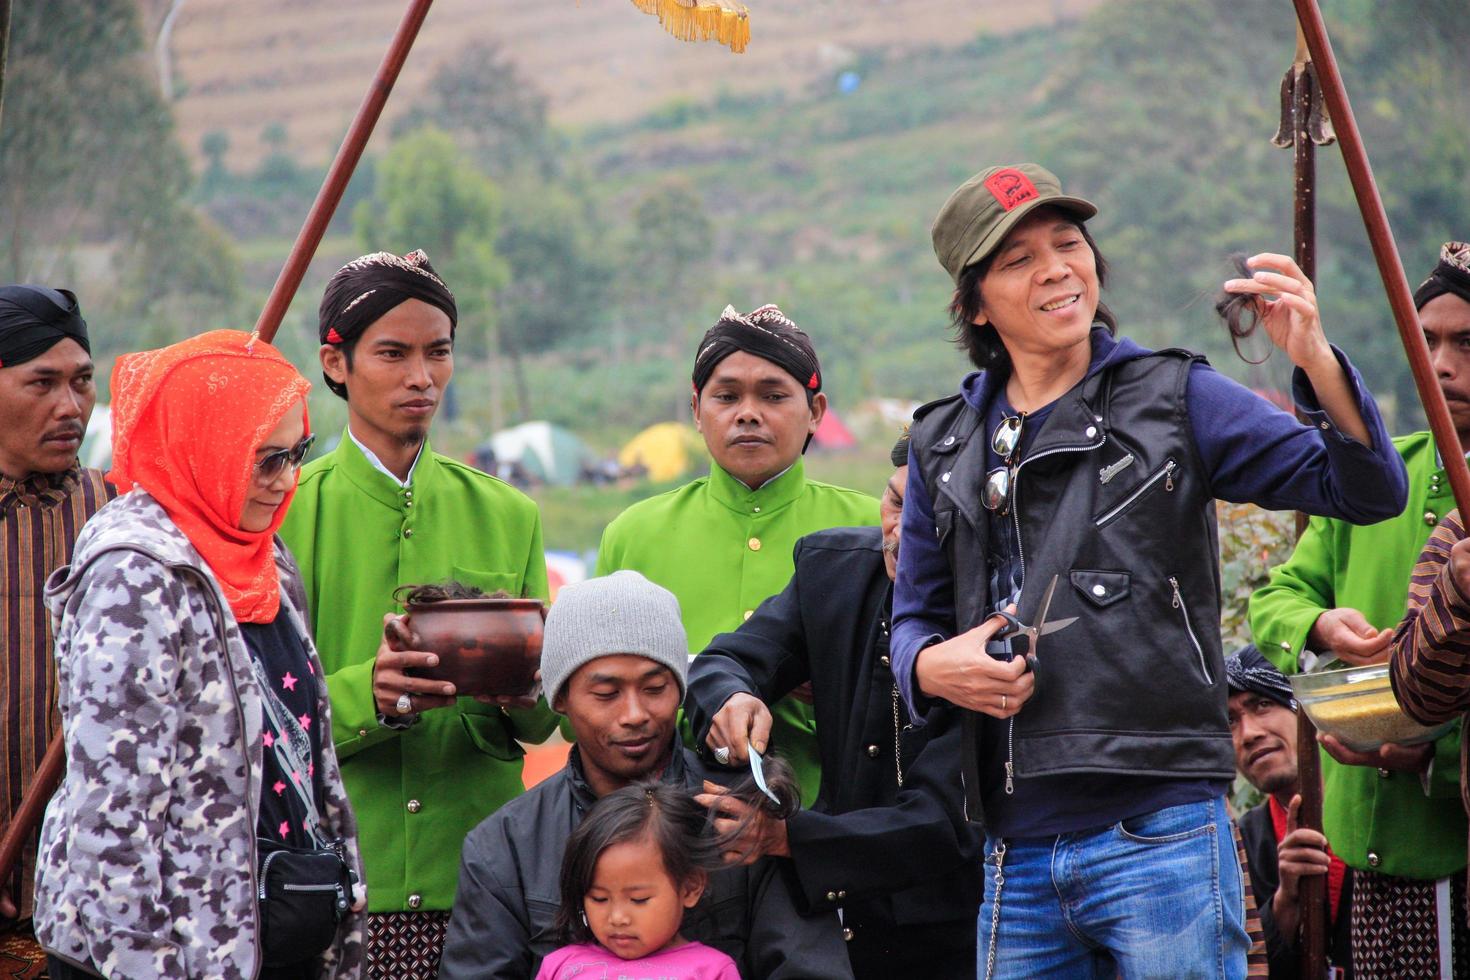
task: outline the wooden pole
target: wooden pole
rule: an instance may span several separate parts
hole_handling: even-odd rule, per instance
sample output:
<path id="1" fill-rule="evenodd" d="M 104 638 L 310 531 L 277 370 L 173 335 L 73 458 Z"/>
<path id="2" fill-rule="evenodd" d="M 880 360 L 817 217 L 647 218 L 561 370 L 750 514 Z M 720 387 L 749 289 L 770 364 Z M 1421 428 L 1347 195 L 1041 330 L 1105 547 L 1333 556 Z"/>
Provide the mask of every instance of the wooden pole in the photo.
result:
<path id="1" fill-rule="evenodd" d="M 5 77 L 12 8 L 12 0 L 0 0 L 0 118 L 3 118 L 3 102 Z"/>
<path id="2" fill-rule="evenodd" d="M 1317 142 L 1331 143 L 1330 127 L 1313 127 L 1314 113 L 1320 124 L 1320 96 L 1303 32 L 1298 24 L 1296 56 L 1283 84 L 1283 102 L 1283 128 L 1290 127 L 1289 145 L 1293 150 L 1294 190 L 1294 258 L 1306 277 L 1316 284 L 1315 200 L 1316 196 L 1315 152 Z M 1299 885 L 1301 976 L 1315 978 L 1325 977 L 1327 966 L 1326 878 L 1314 875 L 1301 877 Z M 1297 710 L 1297 741 L 1300 805 L 1297 826 L 1322 832 L 1323 800 L 1320 753 L 1315 728 L 1305 711 Z M 1305 513 L 1296 513 L 1297 535 L 1302 533 L 1308 520 Z"/>
<path id="3" fill-rule="evenodd" d="M 46 807 L 60 782 L 65 770 L 65 753 L 63 735 L 59 731 L 51 740 L 39 766 L 0 842 L 0 886 L 7 882 L 26 844 L 43 817 Z M 13 897 L 19 902 L 19 895 Z"/>
<path id="4" fill-rule="evenodd" d="M 1341 144 L 1342 154 L 1417 389 L 1445 467 L 1457 507 L 1462 515 L 1470 514 L 1470 469 L 1465 465 L 1464 452 L 1432 366 L 1410 290 L 1362 141 L 1316 0 L 1292 0 L 1331 117 Z"/>
<path id="5" fill-rule="evenodd" d="M 254 328 L 256 335 L 268 342 L 273 339 L 311 261 L 370 137 L 433 0 L 411 0 L 388 50 L 330 168 Z"/>

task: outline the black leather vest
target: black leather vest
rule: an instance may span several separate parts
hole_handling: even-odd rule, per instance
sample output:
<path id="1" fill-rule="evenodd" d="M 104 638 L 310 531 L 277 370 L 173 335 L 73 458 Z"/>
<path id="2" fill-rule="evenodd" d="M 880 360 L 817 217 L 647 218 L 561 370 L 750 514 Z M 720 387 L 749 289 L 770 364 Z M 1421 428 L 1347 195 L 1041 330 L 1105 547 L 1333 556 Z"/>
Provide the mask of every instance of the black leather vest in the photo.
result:
<path id="1" fill-rule="evenodd" d="M 1235 773 L 1226 713 L 1227 692 L 1219 627 L 1220 589 L 1214 502 L 1192 436 L 1185 395 L 1190 364 L 1198 357 L 1186 351 L 1166 350 L 1105 367 L 1060 398 L 1016 471 L 1011 519 L 1017 522 L 1024 579 L 1017 616 L 1031 624 L 1052 576 L 1059 580 L 1047 619 L 1077 616 L 1077 623 L 1039 640 L 1036 695 L 1015 718 L 1012 752 L 1016 777 L 1089 771 L 1228 780 Z M 916 412 L 912 446 L 935 511 L 936 532 L 953 572 L 957 632 L 981 624 L 991 605 L 987 565 L 988 521 L 981 499 L 988 438 L 979 414 L 956 395 Z M 978 819 L 979 780 L 971 758 L 966 778 L 972 819 Z"/>

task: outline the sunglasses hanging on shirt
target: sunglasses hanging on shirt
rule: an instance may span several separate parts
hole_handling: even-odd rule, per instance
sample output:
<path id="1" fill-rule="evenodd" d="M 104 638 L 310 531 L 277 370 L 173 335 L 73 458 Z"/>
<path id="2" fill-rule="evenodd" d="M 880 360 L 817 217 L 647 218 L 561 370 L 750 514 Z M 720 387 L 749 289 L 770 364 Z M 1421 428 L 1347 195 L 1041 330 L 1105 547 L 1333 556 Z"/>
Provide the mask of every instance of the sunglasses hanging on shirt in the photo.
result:
<path id="1" fill-rule="evenodd" d="M 992 435 L 991 448 L 1004 462 L 1003 466 L 995 468 L 988 473 L 982 492 L 982 503 L 989 510 L 1005 515 L 1009 511 L 1011 489 L 1016 466 L 1019 462 L 1019 452 L 1025 412 L 1018 415 L 1004 417 Z"/>

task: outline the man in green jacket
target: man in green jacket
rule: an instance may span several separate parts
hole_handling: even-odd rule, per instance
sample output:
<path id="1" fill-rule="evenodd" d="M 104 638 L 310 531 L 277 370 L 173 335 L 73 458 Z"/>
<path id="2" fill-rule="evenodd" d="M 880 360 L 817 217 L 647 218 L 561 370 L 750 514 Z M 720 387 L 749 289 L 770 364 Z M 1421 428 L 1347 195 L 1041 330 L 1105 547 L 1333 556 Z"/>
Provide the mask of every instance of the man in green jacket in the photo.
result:
<path id="1" fill-rule="evenodd" d="M 1333 851 L 1354 871 L 1355 897 L 1351 918 L 1354 973 L 1358 978 L 1451 975 L 1440 963 L 1441 935 L 1451 937 L 1455 951 L 1470 949 L 1464 889 L 1467 823 L 1460 801 L 1459 776 L 1462 735 L 1459 724 L 1434 744 L 1385 747 L 1377 753 L 1356 753 L 1329 736 L 1323 739 L 1324 829 Z M 1287 673 L 1302 669 L 1305 654 L 1335 656 L 1350 664 L 1387 663 L 1394 628 L 1403 617 L 1411 573 L 1429 533 L 1454 503 L 1438 451 L 1428 431 L 1395 439 L 1410 478 L 1409 506 L 1398 518 L 1363 527 L 1313 517 L 1291 556 L 1252 597 L 1249 618 L 1257 647 Z M 1432 361 L 1463 445 L 1470 442 L 1470 246 L 1450 242 L 1440 265 L 1415 295 Z M 1470 962 L 1453 962 L 1454 976 L 1470 975 Z"/>
<path id="2" fill-rule="evenodd" d="M 409 676 L 404 669 L 431 663 L 431 653 L 391 649 L 384 640 L 384 618 L 397 610 L 393 592 L 401 585 L 457 581 L 486 591 L 546 598 L 547 585 L 539 514 L 534 502 L 502 482 L 430 450 L 427 431 L 453 372 L 454 298 L 420 250 L 404 257 L 378 252 L 347 263 L 329 282 L 320 309 L 321 360 L 328 387 L 347 401 L 349 423 L 336 450 L 306 466 L 282 534 L 300 564 L 332 704 L 333 738 L 358 820 L 369 895 L 368 977 L 398 980 L 435 977 L 455 890 L 460 844 L 470 829 L 523 790 L 521 741 L 541 742 L 554 730 L 555 716 L 544 706 L 508 712 L 495 704 L 454 697 L 452 685 Z"/>
<path id="3" fill-rule="evenodd" d="M 870 495 L 805 479 L 802 456 L 827 408 L 819 362 L 810 338 L 772 304 L 742 316 L 729 306 L 700 343 L 693 369 L 692 415 L 712 457 L 710 476 L 633 505 L 611 523 L 603 533 L 595 575 L 632 568 L 677 596 L 692 656 L 703 650 L 715 635 L 736 629 L 765 599 L 781 591 L 794 573 L 793 552 L 798 537 L 831 527 L 877 525 L 878 501 Z M 772 744 L 795 768 L 806 804 L 815 800 L 820 784 L 820 765 L 812 709 L 793 694 L 775 705 Z"/>

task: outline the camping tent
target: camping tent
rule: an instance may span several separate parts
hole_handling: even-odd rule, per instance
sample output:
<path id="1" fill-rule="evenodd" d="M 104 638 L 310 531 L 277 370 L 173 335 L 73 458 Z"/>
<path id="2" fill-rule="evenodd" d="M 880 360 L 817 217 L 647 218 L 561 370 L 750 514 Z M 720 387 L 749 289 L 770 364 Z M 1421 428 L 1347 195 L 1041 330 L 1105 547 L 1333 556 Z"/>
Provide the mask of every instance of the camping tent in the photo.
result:
<path id="1" fill-rule="evenodd" d="M 519 464 L 529 476 L 546 483 L 558 485 L 573 485 L 580 477 L 584 467 L 595 463 L 596 457 L 580 438 L 564 427 L 545 421 L 532 421 L 497 432 L 487 442 L 498 463 L 504 465 Z"/>
<path id="2" fill-rule="evenodd" d="M 813 436 L 812 444 L 816 448 L 826 450 L 840 450 L 854 448 L 857 444 L 855 438 L 834 409 L 829 405 Z"/>
<path id="3" fill-rule="evenodd" d="M 664 422 L 650 426 L 631 439 L 619 452 L 618 463 L 625 470 L 641 465 L 647 470 L 649 479 L 655 482 L 665 482 L 676 479 L 686 474 L 708 455 L 702 439 L 692 426 L 677 422 Z"/>

